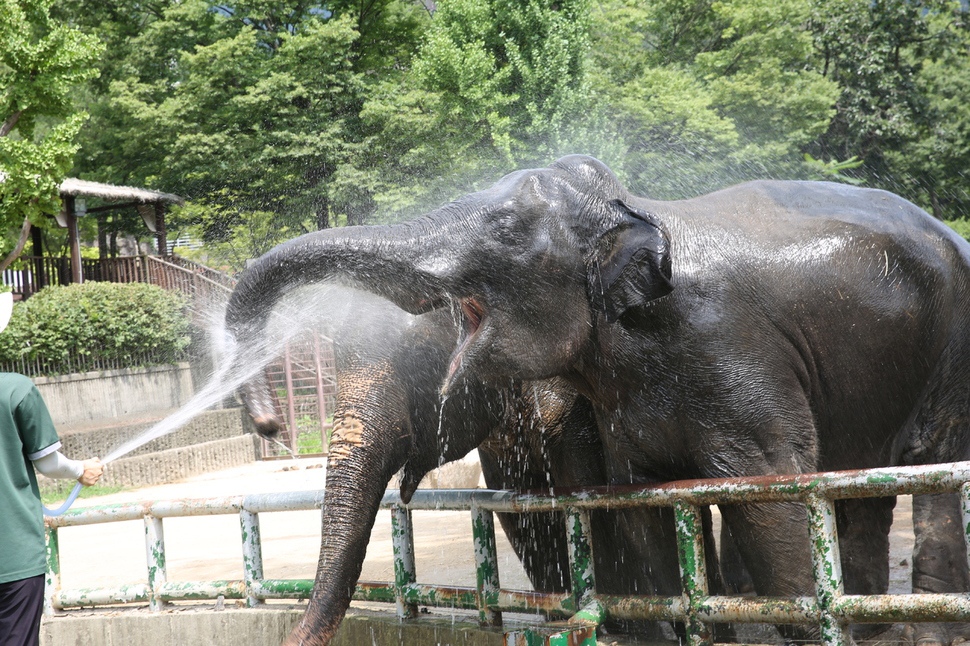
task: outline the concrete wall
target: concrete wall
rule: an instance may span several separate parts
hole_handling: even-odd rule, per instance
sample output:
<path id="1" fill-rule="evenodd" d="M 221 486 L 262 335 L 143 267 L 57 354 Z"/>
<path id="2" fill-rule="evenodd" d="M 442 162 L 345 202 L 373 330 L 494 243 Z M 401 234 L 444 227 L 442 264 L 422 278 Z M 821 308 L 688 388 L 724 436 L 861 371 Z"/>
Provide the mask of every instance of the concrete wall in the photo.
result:
<path id="1" fill-rule="evenodd" d="M 148 414 L 180 408 L 194 393 L 191 372 L 188 362 L 175 365 L 146 368 L 96 372 L 33 379 L 46 403 L 57 426 L 79 425 L 109 418 L 130 417 L 141 413 Z"/>
<path id="2" fill-rule="evenodd" d="M 153 614 L 142 611 L 92 611 L 88 613 L 73 611 L 64 616 L 43 619 L 40 646 L 146 646 L 179 645 L 232 646 L 243 644 L 251 646 L 278 646 L 302 616 L 302 610 L 270 607 L 256 609 L 194 610 L 190 611 L 175 609 Z M 345 618 L 331 646 L 501 646 L 505 643 L 501 629 L 482 629 L 467 619 L 422 618 L 402 623 L 391 612 L 381 613 L 350 610 Z"/>

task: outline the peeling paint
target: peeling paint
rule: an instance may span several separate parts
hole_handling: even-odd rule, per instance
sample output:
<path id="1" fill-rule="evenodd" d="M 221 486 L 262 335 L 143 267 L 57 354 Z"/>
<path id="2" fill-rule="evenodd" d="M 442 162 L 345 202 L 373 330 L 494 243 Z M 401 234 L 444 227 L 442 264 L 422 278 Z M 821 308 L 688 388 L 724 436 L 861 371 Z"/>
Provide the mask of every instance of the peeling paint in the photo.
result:
<path id="1" fill-rule="evenodd" d="M 951 464 L 800 475 L 666 483 L 655 487 L 620 487 L 564 492 L 557 496 L 482 490 L 418 490 L 406 506 L 395 491 L 385 495 L 380 506 L 392 509 L 396 581 L 389 583 L 358 582 L 353 598 L 392 603 L 409 610 L 425 604 L 477 610 L 487 618 L 506 612 L 541 612 L 552 617 L 573 619 L 506 635 L 506 644 L 551 646 L 595 644 L 595 625 L 607 617 L 619 619 L 655 619 L 685 622 L 690 644 L 708 644 L 710 624 L 729 621 L 820 625 L 824 646 L 849 644 L 846 626 L 851 623 L 894 622 L 970 622 L 970 594 L 844 595 L 833 507 L 834 499 L 917 493 L 961 492 L 964 525 L 970 538 L 970 462 Z M 324 496 L 322 491 L 146 502 L 70 510 L 61 517 L 48 519 L 48 594 L 52 609 L 147 602 L 157 611 L 164 602 L 182 599 L 244 598 L 248 600 L 309 598 L 314 581 L 263 579 L 258 513 L 321 508 Z M 786 599 L 710 596 L 707 585 L 699 506 L 735 502 L 795 501 L 807 505 L 816 588 L 815 596 Z M 684 594 L 678 597 L 636 596 L 622 597 L 596 594 L 587 510 L 607 506 L 614 509 L 641 506 L 674 506 Z M 574 596 L 502 590 L 499 585 L 492 512 L 546 511 L 566 508 Z M 59 590 L 58 528 L 144 518 L 148 581 L 109 589 Z M 239 513 L 245 581 L 168 582 L 162 518 Z M 471 510 L 478 577 L 476 588 L 424 585 L 415 583 L 413 535 L 409 513 L 414 510 Z"/>

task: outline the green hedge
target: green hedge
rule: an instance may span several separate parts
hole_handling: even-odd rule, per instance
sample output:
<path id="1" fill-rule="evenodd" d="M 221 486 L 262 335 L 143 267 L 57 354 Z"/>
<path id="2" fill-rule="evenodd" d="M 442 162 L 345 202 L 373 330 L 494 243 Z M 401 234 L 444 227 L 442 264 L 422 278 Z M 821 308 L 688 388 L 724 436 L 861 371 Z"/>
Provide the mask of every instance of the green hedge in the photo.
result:
<path id="1" fill-rule="evenodd" d="M 90 282 L 77 285 L 48 287 L 15 306 L 9 325 L 0 335 L 0 363 L 7 369 L 47 375 L 111 368 L 134 367 L 175 362 L 184 358 L 190 339 L 184 299 L 178 294 L 152 285 L 140 283 L 124 284 Z"/>

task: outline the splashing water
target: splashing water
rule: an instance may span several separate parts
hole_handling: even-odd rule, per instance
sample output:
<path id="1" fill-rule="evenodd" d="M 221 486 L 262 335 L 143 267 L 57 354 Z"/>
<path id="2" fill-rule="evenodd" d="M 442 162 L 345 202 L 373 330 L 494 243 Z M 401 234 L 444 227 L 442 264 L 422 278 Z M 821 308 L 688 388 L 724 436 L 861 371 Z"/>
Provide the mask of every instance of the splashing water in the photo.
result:
<path id="1" fill-rule="evenodd" d="M 210 314 L 213 323 L 210 338 L 223 342 L 214 349 L 219 359 L 217 368 L 207 384 L 177 411 L 136 437 L 116 448 L 101 461 L 106 464 L 131 452 L 151 441 L 173 432 L 186 424 L 198 415 L 232 395 L 243 385 L 258 375 L 269 361 L 279 355 L 287 342 L 317 322 L 315 314 L 323 308 L 321 304 L 338 299 L 338 292 L 333 288 L 322 288 L 313 292 L 301 291 L 299 305 L 279 303 L 261 340 L 240 346 L 221 324 L 225 314 L 219 310 Z M 284 447 L 291 456 L 296 457 L 292 450 L 279 441 L 275 442 Z"/>
<path id="2" fill-rule="evenodd" d="M 133 451 L 147 443 L 177 430 L 206 410 L 212 407 L 231 395 L 245 383 L 256 376 L 263 367 L 266 361 L 247 361 L 251 352 L 242 352 L 238 355 L 234 352 L 219 366 L 207 385 L 197 393 L 178 410 L 137 436 L 117 447 L 101 460 L 103 464 L 107 464 Z"/>

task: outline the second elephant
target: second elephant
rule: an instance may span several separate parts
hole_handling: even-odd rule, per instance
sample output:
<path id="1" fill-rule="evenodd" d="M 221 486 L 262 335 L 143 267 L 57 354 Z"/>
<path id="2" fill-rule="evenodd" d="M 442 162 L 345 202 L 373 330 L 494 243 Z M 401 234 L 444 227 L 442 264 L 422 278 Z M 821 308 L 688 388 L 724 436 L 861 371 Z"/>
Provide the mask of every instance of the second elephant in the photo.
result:
<path id="1" fill-rule="evenodd" d="M 499 489 L 524 489 L 606 485 L 604 456 L 589 403 L 561 379 L 516 383 L 506 388 L 490 388 L 471 378 L 444 400 L 438 390 L 459 332 L 450 312 L 438 312 L 419 317 L 407 316 L 395 306 L 365 294 L 328 290 L 329 319 L 327 334 L 335 338 L 339 389 L 327 467 L 321 549 L 314 589 L 306 614 L 286 643 L 327 644 L 342 620 L 360 573 L 367 544 L 385 488 L 395 473 L 401 472 L 401 498 L 407 503 L 426 473 L 478 447 L 487 487 Z M 645 510 L 625 512 L 595 512 L 593 524 L 598 591 L 617 594 L 679 594 L 680 587 L 672 518 L 668 511 Z M 570 588 L 565 531 L 561 514 L 499 514 L 499 519 L 536 591 L 563 592 Z M 259 378 L 245 385 L 243 399 L 261 434 L 273 436 L 280 427 L 264 380 Z M 644 622 L 633 626 L 637 631 L 657 634 L 659 626 Z M 300 299 L 303 309 L 312 298 L 306 291 Z M 710 569 L 716 571 L 716 554 L 712 548 Z M 273 303 L 261 299 L 259 307 L 273 307 Z"/>

